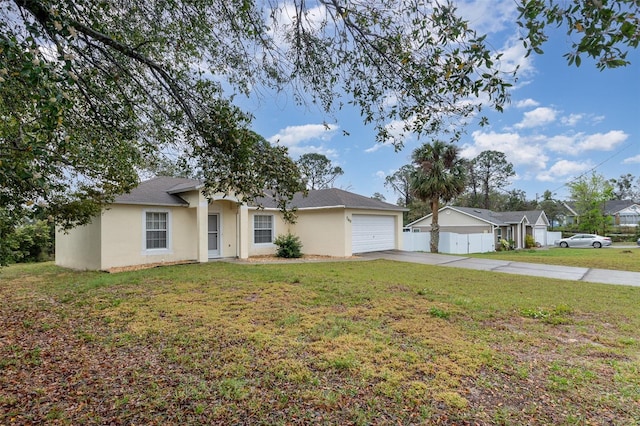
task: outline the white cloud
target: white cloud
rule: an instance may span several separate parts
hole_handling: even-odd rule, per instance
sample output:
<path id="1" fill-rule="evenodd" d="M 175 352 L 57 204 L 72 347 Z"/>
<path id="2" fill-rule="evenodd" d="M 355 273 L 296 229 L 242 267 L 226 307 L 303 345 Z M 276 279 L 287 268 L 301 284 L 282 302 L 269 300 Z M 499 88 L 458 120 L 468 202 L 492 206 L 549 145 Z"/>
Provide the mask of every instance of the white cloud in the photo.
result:
<path id="1" fill-rule="evenodd" d="M 591 161 L 571 161 L 562 159 L 558 161 L 549 168 L 549 169 L 542 172 L 537 175 L 537 180 L 547 182 L 574 176 L 575 175 L 580 174 L 594 167 Z"/>
<path id="2" fill-rule="evenodd" d="M 627 139 L 629 135 L 619 130 L 614 130 L 603 134 L 599 133 L 591 134 L 579 133 L 571 135 L 559 135 L 548 139 L 546 146 L 553 151 L 567 154 L 578 155 L 583 154 L 587 151 L 611 151 Z"/>
<path id="3" fill-rule="evenodd" d="M 461 1 L 459 0 L 456 4 L 459 14 L 470 22 L 470 26 L 477 30 L 480 34 L 491 33 L 497 33 L 512 25 L 517 16 L 517 6 L 515 2 L 511 1 L 481 0 Z"/>
<path id="4" fill-rule="evenodd" d="M 570 114 L 570 115 L 561 119 L 562 124 L 569 126 L 574 126 L 585 117 L 584 116 L 583 114 Z"/>
<path id="5" fill-rule="evenodd" d="M 533 99 L 529 98 L 527 99 L 521 100 L 517 102 L 514 104 L 516 108 L 526 108 L 535 107 L 539 106 L 539 102 L 538 102 Z"/>
<path id="6" fill-rule="evenodd" d="M 629 135 L 619 130 L 613 130 L 604 134 L 598 133 L 586 136 L 578 145 L 578 150 L 595 150 L 610 151 L 623 142 L 628 138 Z"/>
<path id="7" fill-rule="evenodd" d="M 624 159 L 622 163 L 625 164 L 631 164 L 640 163 L 640 154 L 638 154 L 638 155 Z"/>
<path id="8" fill-rule="evenodd" d="M 268 141 L 272 143 L 278 143 L 288 147 L 296 145 L 304 141 L 315 139 L 327 140 L 331 139 L 338 128 L 338 126 L 321 124 L 306 124 L 308 125 L 294 126 L 289 126 L 280 130 L 280 132 L 268 138 Z"/>
<path id="9" fill-rule="evenodd" d="M 370 147 L 365 150 L 366 153 L 371 153 L 375 152 L 384 147 L 388 146 L 392 146 L 392 143 L 390 142 L 386 142 L 382 143 L 377 143 Z"/>
<path id="10" fill-rule="evenodd" d="M 415 119 L 415 117 L 412 117 L 405 121 L 395 120 L 385 125 L 385 127 L 391 137 L 383 142 L 378 142 L 364 151 L 367 153 L 373 153 L 384 147 L 393 147 L 395 143 L 401 142 L 405 144 L 414 139 L 414 136 L 406 131 L 405 128 L 409 128 Z"/>
<path id="11" fill-rule="evenodd" d="M 385 172 L 383 171 L 377 171 L 375 174 L 375 176 L 381 179 L 383 179 L 387 176 Z"/>
<path id="12" fill-rule="evenodd" d="M 335 134 L 339 127 L 335 125 L 325 124 L 308 124 L 299 126 L 289 126 L 281 130 L 276 134 L 266 139 L 271 143 L 284 146 L 288 148 L 290 154 L 294 157 L 307 153 L 319 153 L 329 157 L 337 157 L 337 150 L 327 148 L 323 145 L 305 144 L 302 143 L 318 140 L 322 142 L 331 140 Z"/>
<path id="13" fill-rule="evenodd" d="M 538 138 L 527 138 L 523 137 L 517 133 L 503 133 L 474 131 L 472 134 L 473 144 L 462 145 L 461 156 L 465 158 L 474 158 L 483 151 L 490 150 L 499 151 L 505 153 L 507 160 L 517 166 L 524 166 L 536 169 L 544 169 L 548 160 L 548 156 L 544 153 L 543 145 L 539 143 Z"/>
<path id="14" fill-rule="evenodd" d="M 532 56 L 528 56 L 525 48 L 521 41 L 518 38 L 514 37 L 507 41 L 503 47 L 500 50 L 501 57 L 499 61 L 499 67 L 502 72 L 510 73 L 518 70 L 518 77 L 523 78 L 532 75 L 535 71 L 533 65 Z"/>
<path id="15" fill-rule="evenodd" d="M 525 112 L 523 120 L 515 125 L 515 127 L 520 129 L 525 128 L 530 128 L 542 126 L 546 124 L 552 123 L 556 118 L 557 111 L 551 108 L 545 107 L 540 107 L 531 111 Z"/>
<path id="16" fill-rule="evenodd" d="M 558 135 L 551 137 L 547 140 L 546 147 L 552 151 L 567 154 L 579 154 L 576 150 L 576 141 L 580 134 L 575 134 L 573 135 Z"/>

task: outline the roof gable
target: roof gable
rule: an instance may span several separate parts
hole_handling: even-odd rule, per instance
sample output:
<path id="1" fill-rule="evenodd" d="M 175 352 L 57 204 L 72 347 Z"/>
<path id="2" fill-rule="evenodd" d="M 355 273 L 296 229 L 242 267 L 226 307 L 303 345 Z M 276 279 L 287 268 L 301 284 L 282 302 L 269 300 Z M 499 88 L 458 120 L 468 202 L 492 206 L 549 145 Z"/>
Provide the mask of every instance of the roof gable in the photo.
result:
<path id="1" fill-rule="evenodd" d="M 520 223 L 531 224 L 536 224 L 542 218 L 544 224 L 549 225 L 547 217 L 542 210 L 523 211 L 501 212 L 496 212 L 486 209 L 467 207 L 445 206 L 438 210 L 440 213 L 447 209 L 453 210 L 474 218 L 496 226 L 503 226 Z M 409 227 L 413 226 L 427 218 L 431 217 L 431 213 L 405 226 Z"/>
<path id="2" fill-rule="evenodd" d="M 142 182 L 128 193 L 117 196 L 114 201 L 114 204 L 132 204 L 151 205 L 174 206 L 188 206 L 187 202 L 176 194 L 198 189 L 201 184 L 200 180 L 161 176 Z"/>
<path id="3" fill-rule="evenodd" d="M 635 205 L 640 207 L 640 205 L 636 204 L 633 200 L 610 200 L 605 203 L 605 215 L 614 215 Z"/>
<path id="4" fill-rule="evenodd" d="M 613 215 L 631 207 L 635 205 L 640 207 L 640 204 L 636 203 L 632 200 L 609 200 L 604 203 L 604 215 Z M 577 216 L 576 205 L 575 201 L 570 201 L 565 203 L 564 203 L 572 212 L 573 214 Z"/>

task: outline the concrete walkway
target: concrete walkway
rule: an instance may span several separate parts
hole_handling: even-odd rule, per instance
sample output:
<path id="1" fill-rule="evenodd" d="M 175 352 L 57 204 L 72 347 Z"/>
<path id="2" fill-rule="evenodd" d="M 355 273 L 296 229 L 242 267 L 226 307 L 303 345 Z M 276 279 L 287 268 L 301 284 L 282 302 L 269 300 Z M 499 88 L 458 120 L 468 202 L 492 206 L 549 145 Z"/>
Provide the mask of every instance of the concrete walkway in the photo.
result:
<path id="1" fill-rule="evenodd" d="M 540 277 L 581 281 L 599 283 L 636 286 L 640 286 L 640 272 L 633 272 L 575 267 L 507 261 L 501 260 L 475 258 L 419 252 L 412 252 L 393 250 L 380 252 L 364 253 L 358 253 L 358 257 L 369 259 L 383 259 L 414 263 L 471 269 Z"/>

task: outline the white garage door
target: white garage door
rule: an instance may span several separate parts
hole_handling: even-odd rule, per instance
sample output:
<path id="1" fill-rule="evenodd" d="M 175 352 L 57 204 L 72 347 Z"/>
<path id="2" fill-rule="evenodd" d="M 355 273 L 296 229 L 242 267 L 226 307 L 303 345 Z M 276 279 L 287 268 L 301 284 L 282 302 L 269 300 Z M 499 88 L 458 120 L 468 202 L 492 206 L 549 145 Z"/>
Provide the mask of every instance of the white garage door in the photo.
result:
<path id="1" fill-rule="evenodd" d="M 540 243 L 542 246 L 546 246 L 548 244 L 547 241 L 547 230 L 546 229 L 536 228 L 534 230 L 534 238 L 536 243 Z"/>
<path id="2" fill-rule="evenodd" d="M 395 216 L 363 215 L 354 215 L 352 217 L 352 253 L 359 253 L 395 249 Z"/>

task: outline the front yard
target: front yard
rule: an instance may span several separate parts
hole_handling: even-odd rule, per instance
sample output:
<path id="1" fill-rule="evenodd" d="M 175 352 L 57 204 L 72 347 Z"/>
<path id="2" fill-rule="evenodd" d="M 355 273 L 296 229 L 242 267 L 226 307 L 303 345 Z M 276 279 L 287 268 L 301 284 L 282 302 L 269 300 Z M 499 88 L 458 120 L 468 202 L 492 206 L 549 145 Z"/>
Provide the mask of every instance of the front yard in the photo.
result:
<path id="1" fill-rule="evenodd" d="M 262 265 L 217 263 L 175 266 L 112 274 L 69 271 L 47 264 L 13 266 L 0 270 L 0 322 L 0 424 L 425 424 L 638 424 L 640 413 L 640 288 L 524 277 L 486 272 L 384 261 Z"/>
<path id="2" fill-rule="evenodd" d="M 523 262 L 539 263 L 602 269 L 611 269 L 636 272 L 640 272 L 640 247 L 630 246 L 633 248 L 617 248 L 613 246 L 599 249 L 589 247 L 585 248 L 560 248 L 556 247 L 537 249 L 529 249 L 476 254 L 468 255 L 473 257 Z"/>

